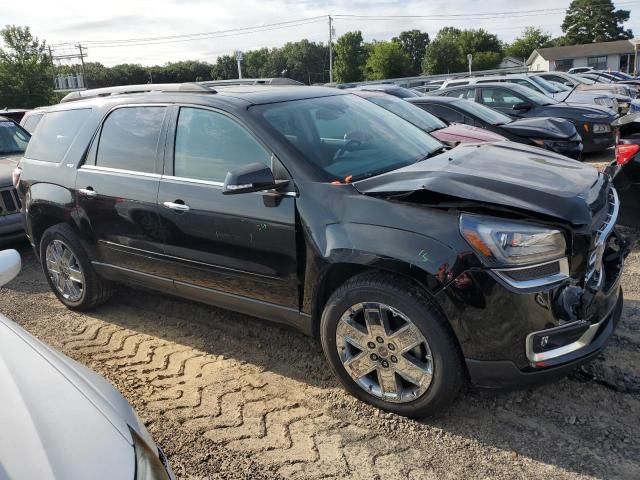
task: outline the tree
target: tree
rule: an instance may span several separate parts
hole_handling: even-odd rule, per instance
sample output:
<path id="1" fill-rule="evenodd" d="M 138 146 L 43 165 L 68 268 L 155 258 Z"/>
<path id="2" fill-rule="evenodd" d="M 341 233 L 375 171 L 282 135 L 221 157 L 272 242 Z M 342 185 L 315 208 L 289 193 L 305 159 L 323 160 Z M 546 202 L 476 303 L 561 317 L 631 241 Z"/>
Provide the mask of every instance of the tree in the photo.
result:
<path id="1" fill-rule="evenodd" d="M 439 74 L 461 72 L 467 70 L 467 54 L 473 54 L 473 69 L 478 70 L 494 69 L 501 61 L 503 50 L 503 46 L 497 36 L 482 29 L 461 30 L 453 27 L 445 27 L 439 31 L 427 48 L 423 62 L 423 71 L 430 74 Z"/>
<path id="2" fill-rule="evenodd" d="M 410 58 L 398 43 L 383 41 L 374 43 L 372 46 L 364 68 L 365 80 L 378 80 L 390 78 L 409 76 L 412 68 Z"/>
<path id="3" fill-rule="evenodd" d="M 531 54 L 536 49 L 551 47 L 553 45 L 551 35 L 538 27 L 526 27 L 521 37 L 516 38 L 512 44 L 507 47 L 506 52 L 508 55 L 516 58 L 526 60 Z"/>
<path id="4" fill-rule="evenodd" d="M 623 24 L 630 18 L 630 10 L 616 10 L 611 0 L 573 0 L 567 9 L 565 18 L 562 25 L 566 45 L 570 45 L 619 40 L 634 38 L 631 29 L 624 30 Z"/>
<path id="5" fill-rule="evenodd" d="M 234 79 L 238 78 L 238 73 L 237 62 L 235 56 L 227 55 L 223 55 L 218 57 L 215 64 L 211 70 L 211 75 L 213 79 L 217 80 L 221 80 Z"/>
<path id="6" fill-rule="evenodd" d="M 52 65 L 48 55 L 45 42 L 32 35 L 29 27 L 20 27 L 12 25 L 0 30 L 0 36 L 6 46 L 0 50 L 0 106 L 30 108 L 49 104 L 53 99 Z"/>
<path id="7" fill-rule="evenodd" d="M 402 49 L 407 53 L 411 61 L 412 69 L 412 74 L 419 75 L 422 70 L 422 61 L 425 55 L 426 49 L 429 44 L 430 40 L 428 33 L 415 29 L 413 30 L 401 32 L 398 37 L 394 37 L 392 41 L 397 42 L 401 45 Z"/>
<path id="8" fill-rule="evenodd" d="M 363 71 L 366 60 L 366 54 L 363 42 L 363 38 L 360 31 L 354 31 L 343 34 L 337 41 L 335 46 L 334 73 L 334 80 L 339 83 L 362 81 L 363 77 Z"/>

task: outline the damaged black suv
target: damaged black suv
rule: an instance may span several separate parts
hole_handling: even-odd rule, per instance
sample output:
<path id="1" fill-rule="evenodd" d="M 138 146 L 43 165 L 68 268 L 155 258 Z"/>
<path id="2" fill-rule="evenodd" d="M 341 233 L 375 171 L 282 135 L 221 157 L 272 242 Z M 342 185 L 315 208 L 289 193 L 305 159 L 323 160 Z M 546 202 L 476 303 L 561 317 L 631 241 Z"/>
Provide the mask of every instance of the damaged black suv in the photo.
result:
<path id="1" fill-rule="evenodd" d="M 599 353 L 620 319 L 623 299 L 619 281 L 629 245 L 614 229 L 619 204 L 609 179 L 592 168 L 545 150 L 514 143 L 467 144 L 448 150 L 434 138 L 386 110 L 347 92 L 319 87 L 242 86 L 213 89 L 194 84 L 128 87 L 75 93 L 45 113 L 16 174 L 29 236 L 55 295 L 71 309 L 92 309 L 109 298 L 116 282 L 141 286 L 290 325 L 319 338 L 329 363 L 346 388 L 357 398 L 387 410 L 410 416 L 429 414 L 448 406 L 465 381 L 484 387 L 502 387 L 534 383 L 560 376 Z"/>

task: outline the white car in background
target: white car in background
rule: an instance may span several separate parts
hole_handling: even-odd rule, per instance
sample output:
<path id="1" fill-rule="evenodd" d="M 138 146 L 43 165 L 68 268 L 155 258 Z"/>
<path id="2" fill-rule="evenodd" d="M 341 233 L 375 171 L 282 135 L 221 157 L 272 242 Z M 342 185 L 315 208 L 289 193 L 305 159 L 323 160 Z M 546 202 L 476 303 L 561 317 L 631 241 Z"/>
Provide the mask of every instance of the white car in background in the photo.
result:
<path id="1" fill-rule="evenodd" d="M 1 394 L 0 423 L 0 480 L 173 480 L 174 476 L 167 461 L 134 411 L 121 394 L 102 377 L 84 366 L 45 345 L 9 319 L 0 314 L 0 390 Z M 0 286 L 9 282 L 19 273 L 21 265 L 20 255 L 14 250 L 0 251 Z"/>
<path id="2" fill-rule="evenodd" d="M 507 75 L 496 75 L 455 79 L 450 79 L 444 82 L 441 88 L 445 88 L 462 85 L 475 85 L 484 83 L 505 82 L 515 83 L 524 86 L 544 95 L 552 98 L 560 102 L 575 105 L 587 104 L 588 105 L 596 105 L 608 108 L 614 111 L 614 113 L 619 113 L 620 107 L 617 100 L 614 95 L 606 92 L 594 92 L 578 90 L 565 91 L 557 87 L 540 77 L 529 74 L 511 74 Z"/>

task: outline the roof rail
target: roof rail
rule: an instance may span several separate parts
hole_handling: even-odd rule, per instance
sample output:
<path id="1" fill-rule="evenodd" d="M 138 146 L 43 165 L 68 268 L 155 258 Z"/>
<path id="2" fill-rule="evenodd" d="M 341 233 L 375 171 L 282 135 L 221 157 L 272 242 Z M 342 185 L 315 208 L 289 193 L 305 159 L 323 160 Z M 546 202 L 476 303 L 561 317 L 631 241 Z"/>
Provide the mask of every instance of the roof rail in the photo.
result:
<path id="1" fill-rule="evenodd" d="M 240 79 L 220 80 L 216 80 L 197 82 L 201 85 L 210 86 L 230 86 L 253 85 L 304 85 L 304 83 L 285 77 L 274 77 L 272 78 L 248 78 Z"/>
<path id="2" fill-rule="evenodd" d="M 213 89 L 201 84 L 190 82 L 185 83 L 159 84 L 128 85 L 124 86 L 109 87 L 79 91 L 75 91 L 68 94 L 59 102 L 64 103 L 85 99 L 128 94 L 156 92 L 171 92 L 204 93 L 213 94 L 218 93 Z"/>

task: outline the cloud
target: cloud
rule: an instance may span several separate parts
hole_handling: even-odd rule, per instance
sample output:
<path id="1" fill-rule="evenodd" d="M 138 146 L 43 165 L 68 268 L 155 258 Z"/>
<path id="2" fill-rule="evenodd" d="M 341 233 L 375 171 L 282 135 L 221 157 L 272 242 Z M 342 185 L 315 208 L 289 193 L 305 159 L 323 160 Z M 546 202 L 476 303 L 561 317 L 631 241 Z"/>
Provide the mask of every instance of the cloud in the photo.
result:
<path id="1" fill-rule="evenodd" d="M 263 47 L 274 47 L 306 37 L 313 41 L 328 41 L 328 23 L 323 19 L 306 25 L 271 30 L 258 33 L 153 45 L 144 45 L 109 48 L 92 45 L 90 41 L 180 35 L 256 26 L 329 14 L 402 15 L 456 14 L 474 12 L 492 12 L 565 7 L 570 1 L 540 0 L 534 3 L 505 0 L 487 0 L 481 2 L 466 0 L 426 1 L 408 0 L 298 0 L 156 0 L 152 2 L 139 0 L 85 0 L 80 3 L 66 3 L 64 7 L 50 0 L 30 0 L 28 9 L 19 2 L 3 2 L 3 23 L 30 26 L 34 34 L 52 44 L 63 42 L 87 42 L 89 60 L 111 65 L 121 63 L 161 64 L 170 61 L 196 59 L 214 62 L 217 56 L 237 49 L 246 50 Z M 415 28 L 421 29 L 433 35 L 444 26 L 452 25 L 462 28 L 483 28 L 497 34 L 505 41 L 511 41 L 528 25 L 540 25 L 554 35 L 559 35 L 563 13 L 525 18 L 492 18 L 481 20 L 460 19 L 456 21 L 417 19 L 387 20 L 357 19 L 336 19 L 335 28 L 338 35 L 358 28 L 366 39 L 385 40 L 397 35 L 400 31 Z"/>

